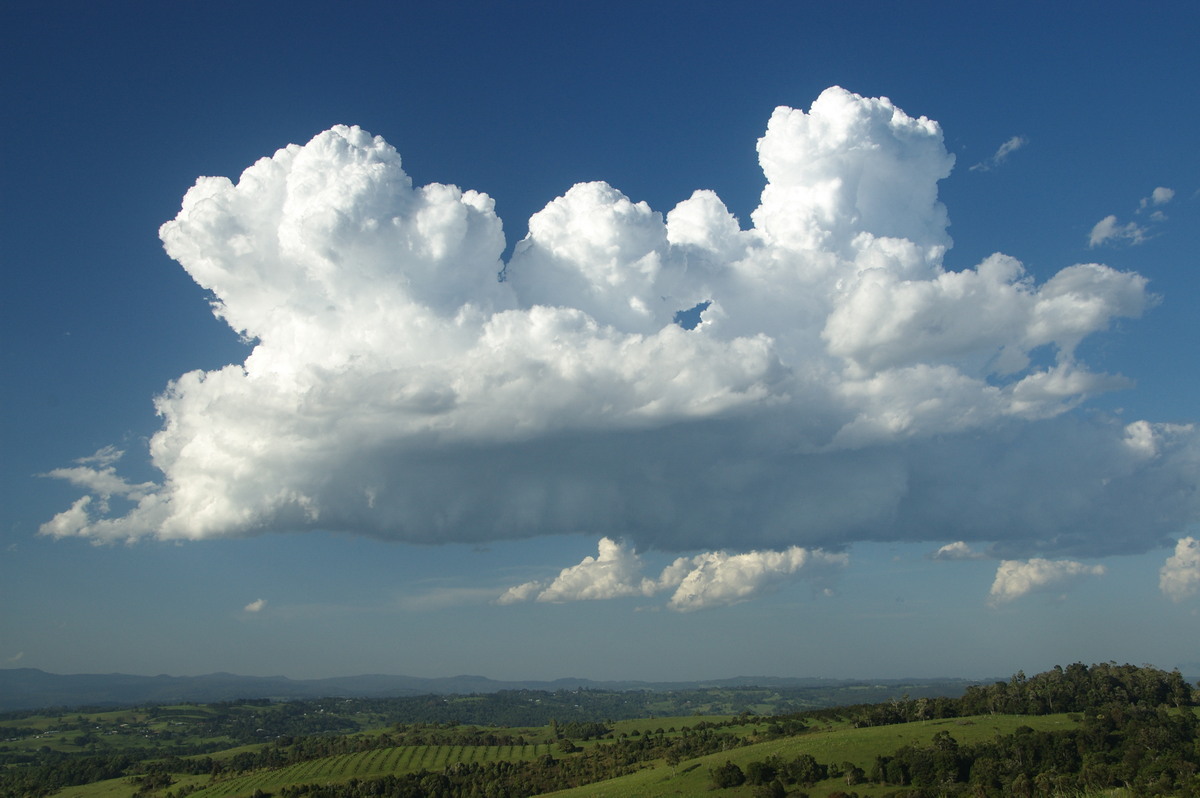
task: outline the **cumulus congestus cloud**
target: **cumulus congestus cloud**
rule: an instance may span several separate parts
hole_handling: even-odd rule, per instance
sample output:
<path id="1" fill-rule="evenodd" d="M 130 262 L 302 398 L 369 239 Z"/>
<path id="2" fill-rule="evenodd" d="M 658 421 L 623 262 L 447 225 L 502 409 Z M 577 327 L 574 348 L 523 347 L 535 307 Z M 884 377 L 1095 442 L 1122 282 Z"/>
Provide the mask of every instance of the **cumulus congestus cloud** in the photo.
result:
<path id="1" fill-rule="evenodd" d="M 831 88 L 806 111 L 779 107 L 757 147 L 767 184 L 746 230 L 711 191 L 699 190 L 665 215 L 603 183 L 576 184 L 537 213 L 506 264 L 504 233 L 490 196 L 448 185 L 413 186 L 392 146 L 355 127 L 339 126 L 257 161 L 236 180 L 201 177 L 160 232 L 166 250 L 212 297 L 214 312 L 254 346 L 245 362 L 179 376 L 154 402 L 164 422 L 149 444 L 159 482 L 131 486 L 106 459 L 55 472 L 89 493 L 42 527 L 45 534 L 102 540 L 211 538 L 320 528 L 406 541 L 473 541 L 572 532 L 619 536 L 644 549 L 756 552 L 756 562 L 693 563 L 696 601 L 719 600 L 799 569 L 798 552 L 837 551 L 859 539 L 987 542 L 1006 557 L 1103 555 L 1154 548 L 1197 517 L 1197 433 L 1190 427 L 1117 422 L 1070 412 L 1090 397 L 1129 384 L 1078 360 L 1077 344 L 1121 318 L 1137 318 L 1154 303 L 1143 276 L 1092 263 L 1069 265 L 1039 285 L 1014 257 L 996 254 L 971 269 L 947 269 L 948 217 L 936 188 L 954 166 L 936 121 L 908 115 L 890 102 Z M 673 323 L 677 312 L 706 303 L 694 330 Z M 615 590 L 643 590 L 617 578 Z"/>

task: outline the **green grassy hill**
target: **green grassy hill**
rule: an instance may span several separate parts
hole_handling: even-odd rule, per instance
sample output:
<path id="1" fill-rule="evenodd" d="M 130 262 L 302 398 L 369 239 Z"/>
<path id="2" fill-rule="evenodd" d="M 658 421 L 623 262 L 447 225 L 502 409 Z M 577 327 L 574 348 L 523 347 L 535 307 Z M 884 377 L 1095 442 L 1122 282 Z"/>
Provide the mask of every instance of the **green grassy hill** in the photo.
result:
<path id="1" fill-rule="evenodd" d="M 807 752 L 822 763 L 851 762 L 865 770 L 870 770 L 876 755 L 889 753 L 906 744 L 928 744 L 936 732 L 946 730 L 961 743 L 986 741 L 998 734 L 1010 734 L 1022 726 L 1047 731 L 1072 727 L 1076 723 L 1063 714 L 1035 717 L 1012 715 L 989 715 L 869 728 L 855 728 L 842 724 L 798 736 L 754 744 L 684 762 L 674 768 L 661 761 L 636 773 L 601 783 L 546 794 L 555 798 L 656 798 L 672 796 L 718 795 L 722 798 L 739 798 L 752 795 L 754 788 L 748 785 L 713 791 L 710 770 L 728 761 L 744 769 L 750 763 L 775 755 L 788 759 Z M 880 796 L 897 790 L 894 786 L 860 784 L 848 786 L 843 779 L 830 779 L 811 787 L 795 788 L 808 793 L 811 798 L 822 798 L 838 791 L 856 791 L 861 796 Z"/>

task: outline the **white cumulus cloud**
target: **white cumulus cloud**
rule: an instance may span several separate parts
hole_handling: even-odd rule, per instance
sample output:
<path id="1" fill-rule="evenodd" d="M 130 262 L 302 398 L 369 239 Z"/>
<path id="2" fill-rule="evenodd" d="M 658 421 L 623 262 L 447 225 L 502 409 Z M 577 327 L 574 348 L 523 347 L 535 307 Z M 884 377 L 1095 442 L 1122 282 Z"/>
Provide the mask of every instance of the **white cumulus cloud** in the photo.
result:
<path id="1" fill-rule="evenodd" d="M 1089 575 L 1100 576 L 1107 572 L 1103 565 L 1090 566 L 1080 562 L 1068 560 L 1053 561 L 1036 557 L 1027 561 L 1006 560 L 1000 563 L 989 594 L 989 604 L 996 606 L 1016 599 L 1033 592 L 1041 592 L 1060 589 L 1078 578 Z"/>
<path id="2" fill-rule="evenodd" d="M 259 613 L 266 607 L 267 603 L 266 599 L 259 598 L 249 603 L 243 607 L 243 611 L 249 613 Z"/>
<path id="3" fill-rule="evenodd" d="M 739 554 L 723 552 L 709 552 L 690 558 L 681 558 L 665 570 L 659 582 L 664 585 L 672 584 L 678 576 L 678 584 L 668 604 L 670 608 L 679 611 L 691 611 L 742 602 L 801 574 L 822 574 L 848 564 L 848 556 L 794 546 L 782 551 L 751 551 Z"/>
<path id="4" fill-rule="evenodd" d="M 1177 603 L 1200 592 L 1200 540 L 1189 536 L 1178 540 L 1173 555 L 1166 560 L 1160 571 L 1160 590 Z"/>
<path id="5" fill-rule="evenodd" d="M 1080 360 L 1079 343 L 1154 305 L 1144 277 L 1096 263 L 1069 264 L 1041 283 L 1014 257 L 998 253 L 972 267 L 948 269 L 948 215 L 936 188 L 954 167 L 937 122 L 835 87 L 823 92 L 808 109 L 777 108 L 757 146 L 766 184 L 746 230 L 712 191 L 698 190 L 665 214 L 601 181 L 572 186 L 535 215 L 506 263 L 503 227 L 489 195 L 445 184 L 413 185 L 394 147 L 357 127 L 336 127 L 254 162 L 239 178 L 201 177 L 159 233 L 167 251 L 212 298 L 214 312 L 253 347 L 243 362 L 179 375 L 154 401 L 163 423 L 148 445 L 156 482 L 135 484 L 118 475 L 111 451 L 52 473 L 86 494 L 41 527 L 44 534 L 96 540 L 200 539 L 322 528 L 412 542 L 480 541 L 570 532 L 619 536 L 647 552 L 839 550 L 858 539 L 929 540 L 933 530 L 955 529 L 965 542 L 988 541 L 1007 557 L 1043 552 L 1082 557 L 1150 549 L 1200 516 L 1195 483 L 1200 437 L 1192 427 L 1145 424 L 1129 443 L 1131 425 L 1070 412 L 1096 394 L 1131 385 Z M 565 597 L 587 589 L 638 591 L 610 549 L 556 588 Z M 715 560 L 695 580 L 695 597 L 736 596 Z M 703 306 L 692 330 L 675 323 L 676 312 Z M 781 568 L 761 563 L 763 584 Z"/>
<path id="6" fill-rule="evenodd" d="M 800 576 L 819 577 L 848 563 L 848 556 L 793 546 L 783 551 L 753 551 L 737 554 L 720 551 L 679 558 L 665 568 L 657 579 L 644 577 L 644 563 L 634 550 L 609 538 L 601 538 L 597 557 L 588 556 L 577 565 L 566 568 L 548 585 L 535 581 L 508 588 L 497 600 L 500 605 L 532 600 L 547 602 L 606 599 L 634 596 L 650 597 L 664 591 L 673 591 L 667 606 L 676 611 L 689 611 L 739 603 L 773 588 L 786 580 Z"/>
<path id="7" fill-rule="evenodd" d="M 555 580 L 546 586 L 534 581 L 510 588 L 499 598 L 498 603 L 508 604 L 531 599 L 546 602 L 607 599 L 638 595 L 650 595 L 655 591 L 654 584 L 641 577 L 642 565 L 637 553 L 616 541 L 606 537 L 599 540 L 597 557 L 586 556 L 579 564 L 563 569 Z"/>

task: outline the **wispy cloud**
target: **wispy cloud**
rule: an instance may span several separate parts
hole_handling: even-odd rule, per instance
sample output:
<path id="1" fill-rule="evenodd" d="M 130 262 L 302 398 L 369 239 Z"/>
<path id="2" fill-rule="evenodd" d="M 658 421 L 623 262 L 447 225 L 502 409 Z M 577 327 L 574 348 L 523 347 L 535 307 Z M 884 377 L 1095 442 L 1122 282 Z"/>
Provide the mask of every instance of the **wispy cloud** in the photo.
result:
<path id="1" fill-rule="evenodd" d="M 1013 136 L 1000 145 L 996 152 L 987 159 L 971 166 L 968 171 L 990 171 L 998 167 L 1007 160 L 1008 156 L 1028 143 L 1028 139 L 1021 136 Z"/>
<path id="2" fill-rule="evenodd" d="M 1121 225 L 1115 215 L 1110 215 L 1097 222 L 1093 227 L 1089 235 L 1089 247 L 1096 247 L 1109 242 L 1123 241 L 1133 245 L 1139 244 L 1145 241 L 1148 229 L 1132 221 Z"/>
<path id="3" fill-rule="evenodd" d="M 140 501 L 152 495 L 159 486 L 153 483 L 132 484 L 116 474 L 115 465 L 125 453 L 113 446 L 107 446 L 89 456 L 77 459 L 75 466 L 55 469 L 41 476 L 65 480 L 89 492 L 89 497 L 83 497 L 75 503 L 66 516 L 59 516 L 53 526 L 43 527 L 43 531 L 58 536 L 61 530 L 68 529 L 71 518 L 86 517 L 90 509 L 90 497 L 97 498 L 96 509 L 101 513 L 109 513 L 109 501 L 114 496 L 134 501 Z"/>
<path id="4" fill-rule="evenodd" d="M 1150 195 L 1141 199 L 1136 214 L 1142 214 L 1148 211 L 1146 222 L 1140 223 L 1133 220 L 1122 224 L 1116 215 L 1106 216 L 1094 225 L 1089 235 L 1089 247 L 1096 247 L 1104 244 L 1125 243 L 1132 245 L 1139 245 L 1151 237 L 1154 224 L 1165 221 L 1167 217 L 1159 207 L 1171 202 L 1175 194 L 1174 190 L 1166 187 L 1156 187 Z"/>
<path id="5" fill-rule="evenodd" d="M 267 600 L 260 598 L 251 602 L 243 607 L 243 611 L 247 613 L 260 613 L 267 605 Z"/>
<path id="6" fill-rule="evenodd" d="M 485 605 L 494 600 L 496 595 L 495 589 L 475 587 L 437 587 L 431 589 L 401 596 L 397 598 L 395 606 L 402 611 L 413 612 L 434 611 L 458 606 Z"/>

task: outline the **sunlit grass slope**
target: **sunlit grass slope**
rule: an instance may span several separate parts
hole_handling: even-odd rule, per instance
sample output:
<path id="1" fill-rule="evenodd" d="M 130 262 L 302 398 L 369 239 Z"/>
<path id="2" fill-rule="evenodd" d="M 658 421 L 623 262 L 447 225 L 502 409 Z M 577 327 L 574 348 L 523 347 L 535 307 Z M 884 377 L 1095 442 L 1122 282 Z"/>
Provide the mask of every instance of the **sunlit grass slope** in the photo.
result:
<path id="1" fill-rule="evenodd" d="M 991 715 L 857 729 L 841 725 L 796 736 L 751 745 L 682 762 L 675 769 L 662 762 L 624 777 L 550 794 L 557 798 L 657 798 L 661 796 L 693 796 L 709 794 L 712 784 L 709 770 L 730 760 L 744 769 L 748 763 L 776 755 L 788 759 L 807 753 L 823 764 L 850 762 L 869 772 L 877 755 L 888 755 L 907 744 L 928 744 L 936 732 L 947 731 L 960 743 L 974 743 L 1013 733 L 1018 727 L 1025 726 L 1041 731 L 1068 729 L 1076 725 L 1065 714 L 1043 716 Z M 811 798 L 823 798 L 836 791 L 855 791 L 861 796 L 878 796 L 898 789 L 893 785 L 857 784 L 850 788 L 840 779 L 829 779 L 812 787 L 794 788 L 808 793 Z M 712 792 L 724 798 L 740 798 L 751 795 L 754 787 L 744 785 Z"/>

